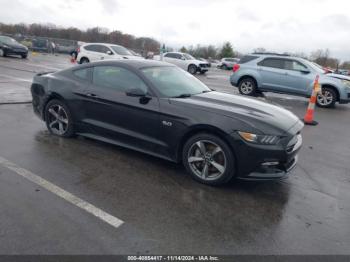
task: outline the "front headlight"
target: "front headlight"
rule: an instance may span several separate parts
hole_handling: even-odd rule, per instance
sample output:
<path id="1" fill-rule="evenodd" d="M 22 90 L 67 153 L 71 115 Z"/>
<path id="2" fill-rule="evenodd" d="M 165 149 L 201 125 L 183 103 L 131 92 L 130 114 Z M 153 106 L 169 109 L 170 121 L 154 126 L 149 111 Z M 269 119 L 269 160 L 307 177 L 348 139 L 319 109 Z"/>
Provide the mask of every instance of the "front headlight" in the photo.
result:
<path id="1" fill-rule="evenodd" d="M 259 135 L 251 133 L 238 131 L 238 134 L 246 141 L 252 143 L 264 145 L 275 145 L 280 141 L 280 137 L 279 136 L 271 135 Z"/>
<path id="2" fill-rule="evenodd" d="M 349 88 L 350 88 L 350 81 L 348 80 L 341 80 L 344 85 Z"/>

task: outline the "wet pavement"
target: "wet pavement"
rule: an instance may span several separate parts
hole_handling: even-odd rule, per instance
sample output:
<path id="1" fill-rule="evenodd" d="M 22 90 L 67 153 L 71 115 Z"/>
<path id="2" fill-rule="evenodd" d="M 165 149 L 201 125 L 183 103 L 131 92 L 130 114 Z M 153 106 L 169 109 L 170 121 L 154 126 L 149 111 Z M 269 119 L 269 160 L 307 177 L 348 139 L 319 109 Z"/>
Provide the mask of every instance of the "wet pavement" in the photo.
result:
<path id="1" fill-rule="evenodd" d="M 116 217 L 124 221 L 122 226 L 115 228 L 27 180 L 0 164 L 0 254 L 175 254 L 350 254 L 350 140 L 347 135 L 350 125 L 350 106 L 342 104 L 331 110 L 317 108 L 315 118 L 320 123 L 317 127 L 306 126 L 303 131 L 304 144 L 299 155 L 299 163 L 288 179 L 274 182 L 245 182 L 235 181 L 225 186 L 216 188 L 203 185 L 192 180 L 181 166 L 133 151 L 84 138 L 62 139 L 49 135 L 44 124 L 32 113 L 31 104 L 2 104 L 0 108 L 0 156 L 33 173 Z M 34 72 L 41 69 L 32 65 L 26 65 L 19 59 L 0 59 L 0 90 L 11 90 L 16 89 L 2 79 L 19 78 L 29 81 Z M 267 95 L 263 100 L 286 107 L 300 117 L 304 114 L 307 104 L 305 99 L 274 95 Z M 219 91 L 236 92 L 228 83 L 229 72 L 213 70 L 206 77 L 198 76 L 201 80 Z M 41 68 L 70 66 L 65 57 L 38 56 L 25 62 L 37 61 Z M 21 81 L 13 84 L 28 90 L 29 82 Z M 9 64 L 17 69 L 3 68 Z M 19 102 L 24 98 L 16 98 Z"/>

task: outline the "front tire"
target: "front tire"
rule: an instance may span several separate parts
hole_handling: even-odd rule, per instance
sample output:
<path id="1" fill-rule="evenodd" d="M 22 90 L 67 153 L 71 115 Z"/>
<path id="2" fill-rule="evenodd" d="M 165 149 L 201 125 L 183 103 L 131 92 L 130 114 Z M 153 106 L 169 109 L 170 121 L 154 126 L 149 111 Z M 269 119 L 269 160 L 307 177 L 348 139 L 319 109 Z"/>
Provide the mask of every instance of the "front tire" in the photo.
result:
<path id="1" fill-rule="evenodd" d="M 6 57 L 6 52 L 2 49 L 0 49 L 0 57 Z"/>
<path id="2" fill-rule="evenodd" d="M 190 66 L 189 64 L 188 71 L 189 73 L 193 75 L 195 75 L 197 71 L 197 66 L 192 64 Z"/>
<path id="3" fill-rule="evenodd" d="M 244 95 L 253 96 L 257 93 L 256 92 L 257 87 L 255 81 L 251 78 L 244 78 L 239 82 L 238 89 L 240 93 L 240 94 Z"/>
<path id="4" fill-rule="evenodd" d="M 322 91 L 321 94 L 317 94 L 317 96 L 316 103 L 318 107 L 325 108 L 331 108 L 335 107 L 335 104 L 337 100 L 337 93 L 331 88 L 326 87 L 322 87 Z"/>
<path id="5" fill-rule="evenodd" d="M 26 59 L 28 55 L 26 54 L 22 55 L 21 54 L 22 59 Z"/>
<path id="6" fill-rule="evenodd" d="M 207 185 L 219 185 L 227 183 L 235 174 L 235 159 L 232 151 L 225 141 L 214 135 L 205 133 L 201 133 L 193 136 L 186 142 L 183 148 L 182 157 L 183 164 L 187 171 L 193 179 Z"/>
<path id="7" fill-rule="evenodd" d="M 45 108 L 45 119 L 47 127 L 50 133 L 57 136 L 64 137 L 72 137 L 74 134 L 73 119 L 69 110 L 66 104 L 59 100 L 54 99 L 54 100 L 49 101 Z"/>

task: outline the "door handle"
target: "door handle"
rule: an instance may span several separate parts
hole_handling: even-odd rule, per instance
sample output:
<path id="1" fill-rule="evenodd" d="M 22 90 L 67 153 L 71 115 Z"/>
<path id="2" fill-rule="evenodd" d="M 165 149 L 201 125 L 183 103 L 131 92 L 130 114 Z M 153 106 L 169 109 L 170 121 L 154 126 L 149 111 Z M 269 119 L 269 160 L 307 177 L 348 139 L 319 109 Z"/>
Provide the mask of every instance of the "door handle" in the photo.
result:
<path id="1" fill-rule="evenodd" d="M 86 93 L 86 96 L 89 97 L 93 98 L 97 98 L 99 97 L 95 94 L 91 93 Z"/>

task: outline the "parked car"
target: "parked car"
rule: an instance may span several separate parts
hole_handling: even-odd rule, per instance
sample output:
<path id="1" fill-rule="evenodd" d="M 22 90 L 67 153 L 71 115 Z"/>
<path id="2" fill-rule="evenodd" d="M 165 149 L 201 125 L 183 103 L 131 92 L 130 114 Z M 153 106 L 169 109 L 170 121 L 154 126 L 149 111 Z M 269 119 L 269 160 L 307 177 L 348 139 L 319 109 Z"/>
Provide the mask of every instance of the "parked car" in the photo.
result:
<path id="1" fill-rule="evenodd" d="M 82 64 L 100 60 L 123 59 L 143 59 L 142 57 L 136 56 L 132 54 L 129 50 L 122 46 L 118 45 L 102 43 L 88 43 L 80 46 L 78 50 L 78 54 L 77 59 L 78 63 Z"/>
<path id="2" fill-rule="evenodd" d="M 49 52 L 50 48 L 49 47 L 50 44 L 48 39 L 44 38 L 36 38 L 32 40 L 32 51 L 43 52 Z"/>
<path id="3" fill-rule="evenodd" d="M 239 61 L 239 59 L 237 58 L 222 58 L 219 64 L 218 63 L 218 68 L 226 70 L 232 69 L 234 65 L 238 63 Z"/>
<path id="4" fill-rule="evenodd" d="M 174 52 L 168 52 L 163 54 L 163 61 L 173 64 L 192 74 L 196 74 L 198 72 L 201 74 L 205 74 L 208 70 L 210 65 L 206 62 L 201 61 L 196 59 L 192 56 L 186 53 Z M 155 56 L 154 59 L 156 60 L 160 60 L 160 56 Z"/>
<path id="5" fill-rule="evenodd" d="M 226 183 L 232 178 L 251 179 L 274 179 L 284 177 L 296 165 L 298 152 L 302 143 L 301 131 L 303 124 L 294 114 L 280 107 L 240 96 L 213 91 L 192 75 L 175 66 L 164 62 L 149 60 L 115 60 L 96 62 L 66 69 L 55 73 L 37 74 L 34 78 L 31 88 L 34 112 L 45 122 L 50 133 L 62 137 L 69 137 L 76 134 L 129 148 L 172 161 L 182 163 L 193 178 L 205 184 L 214 185 Z"/>
<path id="6" fill-rule="evenodd" d="M 347 76 L 350 75 L 350 70 L 346 69 L 339 69 L 334 72 L 337 74 L 339 74 Z"/>
<path id="7" fill-rule="evenodd" d="M 201 58 L 197 58 L 197 60 L 207 63 L 208 63 L 209 67 L 211 67 L 211 61 L 210 63 L 209 59 Z"/>
<path id="8" fill-rule="evenodd" d="M 22 57 L 23 59 L 27 58 L 28 54 L 28 48 L 25 46 L 19 43 L 14 39 L 10 37 L 6 36 L 1 36 L 0 34 L 0 56 L 4 56 L 3 57 L 10 55 L 18 55 Z"/>
<path id="9" fill-rule="evenodd" d="M 233 67 L 233 73 L 230 79 L 232 85 L 237 86 L 240 93 L 246 95 L 253 95 L 259 92 L 273 92 L 296 95 L 306 97 L 310 97 L 312 92 L 314 80 L 319 74 L 319 82 L 322 88 L 322 92 L 317 95 L 317 105 L 321 107 L 334 107 L 336 102 L 343 103 L 350 103 L 350 80 L 344 79 L 340 79 L 334 74 L 326 74 L 324 70 L 315 65 L 311 62 L 301 58 L 283 55 L 261 54 L 251 54 L 242 58 L 238 64 Z"/>

